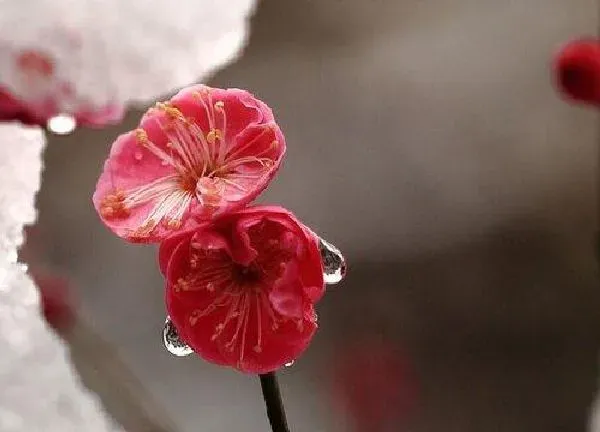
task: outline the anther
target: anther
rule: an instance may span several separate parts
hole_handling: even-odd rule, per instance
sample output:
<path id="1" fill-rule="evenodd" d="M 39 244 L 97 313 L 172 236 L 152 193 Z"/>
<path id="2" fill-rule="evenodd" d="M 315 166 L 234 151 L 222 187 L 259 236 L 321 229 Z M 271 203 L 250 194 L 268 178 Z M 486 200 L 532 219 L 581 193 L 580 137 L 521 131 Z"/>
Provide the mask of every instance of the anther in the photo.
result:
<path id="1" fill-rule="evenodd" d="M 166 220 L 166 224 L 167 228 L 172 229 L 177 229 L 181 227 L 182 225 L 182 221 L 178 219 L 169 219 L 171 220 Z"/>
<path id="2" fill-rule="evenodd" d="M 136 139 L 137 142 L 142 145 L 146 145 L 148 142 L 148 137 L 146 131 L 143 129 L 139 128 L 134 131 Z"/>
<path id="3" fill-rule="evenodd" d="M 209 131 L 206 137 L 207 141 L 211 144 L 215 143 L 217 139 L 222 140 L 222 134 L 221 130 L 217 129 L 211 129 L 213 130 Z"/>
<path id="4" fill-rule="evenodd" d="M 184 117 L 180 110 L 176 107 L 171 104 L 172 103 L 162 102 L 158 102 L 156 105 L 157 108 L 166 114 L 169 118 L 174 119 L 184 119 Z"/>

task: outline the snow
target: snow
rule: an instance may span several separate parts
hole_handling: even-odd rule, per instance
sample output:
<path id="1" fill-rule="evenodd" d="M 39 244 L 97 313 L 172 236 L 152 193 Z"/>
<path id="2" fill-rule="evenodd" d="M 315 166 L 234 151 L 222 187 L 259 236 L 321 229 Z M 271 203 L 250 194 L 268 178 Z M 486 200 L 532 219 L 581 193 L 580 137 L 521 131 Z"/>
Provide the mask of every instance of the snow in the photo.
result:
<path id="1" fill-rule="evenodd" d="M 120 430 L 106 414 L 102 412 L 97 398 L 84 389 L 72 369 L 67 351 L 59 339 L 46 325 L 40 314 L 38 292 L 32 281 L 26 274 L 27 265 L 17 262 L 17 249 L 23 241 L 22 227 L 35 221 L 36 213 L 34 205 L 36 193 L 39 187 L 42 164 L 41 156 L 45 141 L 43 130 L 36 128 L 28 128 L 15 124 L 0 124 L 0 251 L 0 343 L 2 350 L 0 361 L 0 429 L 4 432 L 20 431 L 45 432 L 95 432 Z"/>

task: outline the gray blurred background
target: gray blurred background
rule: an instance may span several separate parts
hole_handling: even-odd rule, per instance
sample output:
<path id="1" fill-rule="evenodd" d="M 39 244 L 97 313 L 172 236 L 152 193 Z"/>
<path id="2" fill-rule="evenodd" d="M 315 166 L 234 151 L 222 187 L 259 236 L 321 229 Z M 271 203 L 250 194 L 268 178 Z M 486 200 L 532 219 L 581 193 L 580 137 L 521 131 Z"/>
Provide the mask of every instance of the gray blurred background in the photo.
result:
<path id="1" fill-rule="evenodd" d="M 593 246 L 596 218 L 596 187 L 598 120 L 594 111 L 570 106 L 561 101 L 552 88 L 549 63 L 556 46 L 572 37 L 596 32 L 595 0 L 263 0 L 255 17 L 249 44 L 242 58 L 209 81 L 214 86 L 247 88 L 272 106 L 288 141 L 288 155 L 280 175 L 261 199 L 286 206 L 345 253 L 350 271 L 343 284 L 331 288 L 319 307 L 321 329 L 307 354 L 280 375 L 290 422 L 294 431 L 366 431 L 355 426 L 359 413 L 346 408 L 333 382 L 335 375 L 356 360 L 351 348 L 362 341 L 380 341 L 413 366 L 381 384 L 406 394 L 414 403 L 401 405 L 374 384 L 372 397 L 394 414 L 385 431 L 443 432 L 520 431 L 583 431 L 596 386 L 600 330 L 600 296 Z M 141 112 L 131 112 L 122 126 L 100 131 L 79 131 L 68 137 L 53 138 L 47 148 L 43 188 L 39 196 L 38 260 L 74 278 L 87 320 L 118 349 L 130 367 L 185 432 L 268 431 L 257 379 L 207 364 L 197 358 L 175 359 L 162 349 L 160 336 L 164 318 L 162 287 L 153 247 L 128 245 L 110 234 L 99 221 L 91 204 L 91 195 L 110 144 L 120 132 L 135 127 Z M 380 380 L 381 369 L 343 375 L 342 394 Z"/>

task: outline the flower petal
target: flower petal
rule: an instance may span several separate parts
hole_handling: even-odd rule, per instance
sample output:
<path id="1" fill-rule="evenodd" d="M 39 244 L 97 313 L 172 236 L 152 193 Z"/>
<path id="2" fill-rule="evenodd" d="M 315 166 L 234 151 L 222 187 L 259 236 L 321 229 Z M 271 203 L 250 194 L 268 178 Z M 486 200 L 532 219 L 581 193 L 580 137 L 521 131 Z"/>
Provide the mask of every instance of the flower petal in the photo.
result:
<path id="1" fill-rule="evenodd" d="M 167 276 L 167 270 L 169 262 L 173 256 L 175 250 L 182 242 L 189 241 L 190 237 L 187 232 L 183 232 L 168 238 L 160 244 L 158 258 L 160 272 L 161 272 L 163 276 Z"/>
<path id="2" fill-rule="evenodd" d="M 295 262 L 286 263 L 283 273 L 274 285 L 272 289 L 269 293 L 269 299 L 276 312 L 285 317 L 300 318 L 303 316 L 304 307 L 303 288 L 300 282 L 300 276 L 298 266 Z"/>
<path id="3" fill-rule="evenodd" d="M 177 321 L 175 325 L 182 340 L 189 344 L 192 340 L 196 342 L 199 340 L 209 341 L 215 328 L 218 324 L 220 317 L 217 315 L 209 315 L 203 319 L 201 325 L 191 325 L 189 321 Z M 228 365 L 228 361 L 221 353 L 218 346 L 213 343 L 194 343 L 194 351 L 205 360 L 218 365 Z M 166 295 L 166 301 L 167 309 L 170 316 L 180 316 L 186 314 L 189 307 L 183 298 L 175 296 L 170 296 Z"/>

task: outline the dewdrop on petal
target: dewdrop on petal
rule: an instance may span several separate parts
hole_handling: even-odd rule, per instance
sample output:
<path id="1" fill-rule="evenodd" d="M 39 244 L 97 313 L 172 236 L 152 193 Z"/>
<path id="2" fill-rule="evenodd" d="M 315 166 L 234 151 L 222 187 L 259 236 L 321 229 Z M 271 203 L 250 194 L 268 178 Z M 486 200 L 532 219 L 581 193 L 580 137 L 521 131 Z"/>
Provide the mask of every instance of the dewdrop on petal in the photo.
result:
<path id="1" fill-rule="evenodd" d="M 340 250 L 330 243 L 319 237 L 319 251 L 320 251 L 323 264 L 323 275 L 326 284 L 336 284 L 342 281 L 346 274 L 346 261 Z"/>
<path id="2" fill-rule="evenodd" d="M 177 357 L 184 357 L 189 355 L 193 353 L 191 347 L 181 340 L 177 331 L 170 318 L 171 317 L 167 317 L 164 326 L 162 336 L 163 344 L 168 352 L 173 355 Z"/>

